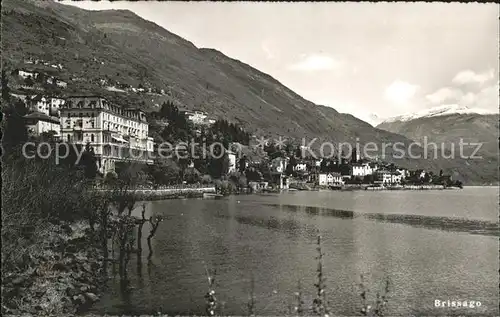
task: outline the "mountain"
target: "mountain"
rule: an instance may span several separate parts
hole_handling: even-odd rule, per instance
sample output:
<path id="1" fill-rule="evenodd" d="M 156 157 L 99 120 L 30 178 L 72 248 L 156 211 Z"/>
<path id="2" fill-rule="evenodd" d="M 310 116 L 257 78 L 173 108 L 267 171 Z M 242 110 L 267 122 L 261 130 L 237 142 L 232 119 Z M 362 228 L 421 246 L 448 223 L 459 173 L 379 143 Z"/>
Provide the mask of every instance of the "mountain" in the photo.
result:
<path id="1" fill-rule="evenodd" d="M 380 117 L 373 113 L 369 113 L 365 114 L 360 114 L 354 115 L 358 118 L 368 123 L 373 126 L 376 126 L 384 121 L 384 119 L 380 118 Z"/>
<path id="2" fill-rule="evenodd" d="M 299 140 L 305 139 L 306 144 L 317 138 L 312 147 L 317 149 L 322 142 L 330 142 L 335 145 L 341 142 L 349 142 L 354 145 L 357 140 L 362 145 L 373 142 L 377 145 L 379 155 L 384 144 L 399 142 L 407 147 L 413 142 L 410 138 L 377 128 L 349 114 L 338 113 L 335 109 L 315 104 L 303 98 L 272 77 L 240 61 L 233 59 L 214 49 L 198 48 L 190 42 L 127 10 L 89 11 L 51 1 L 35 1 L 7 0 L 2 2 L 3 44 L 2 58 L 3 66 L 6 70 L 27 66 L 25 59 L 41 59 L 48 62 L 63 65 L 57 76 L 69 84 L 64 93 L 90 93 L 102 95 L 123 106 L 138 106 L 148 111 L 156 110 L 163 101 L 171 100 L 180 107 L 205 111 L 215 117 L 238 123 L 254 135 L 271 137 L 282 136 Z M 430 160 L 405 157 L 401 159 L 392 158 L 393 149 L 387 148 L 386 159 L 408 168 L 424 168 L 436 170 L 443 167 L 458 171 L 467 179 L 477 177 L 464 162 L 452 163 L 441 160 Z M 167 94 L 129 92 L 119 88 L 128 86 L 164 89 Z M 414 151 L 422 154 L 423 149 L 417 146 Z"/>
<path id="3" fill-rule="evenodd" d="M 492 114 L 496 113 L 485 109 L 477 108 L 470 108 L 466 106 L 462 105 L 453 104 L 451 105 L 444 105 L 422 110 L 417 112 L 402 115 L 386 119 L 382 123 L 400 122 L 404 122 L 409 121 L 420 118 L 442 116 L 452 115 L 457 114 L 485 114 L 483 115 Z"/>
<path id="4" fill-rule="evenodd" d="M 467 160 L 455 159 L 455 163 L 461 161 L 465 161 L 467 166 L 475 165 L 477 170 L 471 171 L 476 175 L 471 177 L 478 183 L 487 183 L 491 180 L 495 180 L 498 176 L 499 150 L 499 114 L 478 114 L 463 108 L 454 108 L 455 112 L 449 111 L 437 112 L 433 112 L 425 116 L 417 115 L 412 118 L 408 116 L 403 117 L 399 120 L 391 121 L 386 121 L 378 125 L 377 128 L 403 135 L 422 144 L 426 143 L 428 144 L 435 143 L 440 151 L 454 152 L 459 156 L 459 152 L 460 142 L 471 144 L 462 146 L 464 155 L 471 155 L 475 148 L 479 146 L 474 144 L 480 144 L 480 147 L 475 156 L 480 156 L 481 158 Z"/>

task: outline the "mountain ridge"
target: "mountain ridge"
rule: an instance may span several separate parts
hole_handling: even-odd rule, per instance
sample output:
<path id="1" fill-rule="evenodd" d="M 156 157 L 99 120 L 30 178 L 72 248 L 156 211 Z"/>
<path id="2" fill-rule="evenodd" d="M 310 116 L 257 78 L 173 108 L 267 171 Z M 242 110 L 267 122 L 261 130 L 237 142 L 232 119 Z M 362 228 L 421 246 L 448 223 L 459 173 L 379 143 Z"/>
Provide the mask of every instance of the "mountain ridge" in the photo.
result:
<path id="1" fill-rule="evenodd" d="M 493 112 L 485 109 L 477 108 L 470 108 L 467 106 L 455 104 L 451 104 L 449 105 L 443 105 L 418 111 L 397 116 L 386 119 L 379 124 L 394 122 L 399 121 L 408 121 L 424 117 L 429 117 L 450 115 L 459 114 L 470 114 L 491 115 L 498 114 L 498 112 Z"/>

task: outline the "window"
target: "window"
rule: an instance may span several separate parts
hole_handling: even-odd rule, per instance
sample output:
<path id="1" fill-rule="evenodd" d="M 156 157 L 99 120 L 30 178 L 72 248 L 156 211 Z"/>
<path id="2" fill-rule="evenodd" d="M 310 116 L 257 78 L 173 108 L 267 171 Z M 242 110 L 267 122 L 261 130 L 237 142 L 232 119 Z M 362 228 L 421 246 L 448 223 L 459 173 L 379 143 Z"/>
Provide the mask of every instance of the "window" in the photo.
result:
<path id="1" fill-rule="evenodd" d="M 94 134 L 91 134 L 90 138 L 92 143 L 93 141 L 94 143 Z"/>

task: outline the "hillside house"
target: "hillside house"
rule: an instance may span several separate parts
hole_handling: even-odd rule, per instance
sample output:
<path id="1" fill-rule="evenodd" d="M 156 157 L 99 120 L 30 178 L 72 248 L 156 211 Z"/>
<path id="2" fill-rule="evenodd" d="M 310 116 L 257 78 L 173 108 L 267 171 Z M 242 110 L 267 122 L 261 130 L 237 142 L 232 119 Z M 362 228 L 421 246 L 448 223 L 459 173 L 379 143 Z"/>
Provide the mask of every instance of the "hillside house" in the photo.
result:
<path id="1" fill-rule="evenodd" d="M 271 161 L 270 166 L 271 172 L 278 173 L 284 173 L 288 164 L 289 160 L 288 158 L 278 157 Z"/>
<path id="2" fill-rule="evenodd" d="M 56 83 L 57 86 L 61 88 L 65 88 L 67 87 L 67 83 L 66 82 L 61 80 L 57 80 Z"/>
<path id="3" fill-rule="evenodd" d="M 17 70 L 17 75 L 23 78 L 24 79 L 31 78 L 33 79 L 37 77 L 38 76 L 38 72 L 33 71 L 25 69 L 21 69 Z"/>
<path id="4" fill-rule="evenodd" d="M 25 122 L 27 128 L 28 134 L 35 136 L 39 136 L 45 132 L 53 132 L 55 137 L 60 137 L 60 122 L 58 118 L 52 117 L 44 113 L 38 112 L 33 112 L 24 116 Z"/>
<path id="5" fill-rule="evenodd" d="M 45 96 L 41 95 L 32 95 L 30 96 L 26 96 L 25 100 L 26 102 L 27 107 L 30 112 L 37 112 L 42 113 L 48 116 L 50 111 L 50 101 Z"/>

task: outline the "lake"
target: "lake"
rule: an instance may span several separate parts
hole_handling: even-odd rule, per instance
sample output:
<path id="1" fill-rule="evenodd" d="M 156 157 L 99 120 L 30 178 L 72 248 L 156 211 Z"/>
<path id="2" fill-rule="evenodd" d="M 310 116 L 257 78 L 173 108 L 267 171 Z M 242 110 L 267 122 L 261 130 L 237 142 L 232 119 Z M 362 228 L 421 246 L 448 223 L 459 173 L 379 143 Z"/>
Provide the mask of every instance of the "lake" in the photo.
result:
<path id="1" fill-rule="evenodd" d="M 133 254 L 128 267 L 128 283 L 121 282 L 117 275 L 109 279 L 109 290 L 90 311 L 101 314 L 151 314 L 159 312 L 176 315 L 204 314 L 205 304 L 204 296 L 208 288 L 206 269 L 216 269 L 216 287 L 219 315 L 245 315 L 254 279 L 255 315 L 284 315 L 296 302 L 294 295 L 300 282 L 304 306 L 310 305 L 315 292 L 318 229 L 322 239 L 323 263 L 328 301 L 333 315 L 358 315 L 361 308 L 360 277 L 363 273 L 369 299 L 373 301 L 377 291 L 382 290 L 386 279 L 390 282 L 386 315 L 459 315 L 499 315 L 498 304 L 499 243 L 498 234 L 498 189 L 493 187 L 467 187 L 462 190 L 317 192 L 297 191 L 278 194 L 232 196 L 217 200 L 192 199 L 146 202 L 146 215 L 161 215 L 165 218 L 152 241 L 154 254 L 149 262 L 147 244 L 143 241 L 143 255 L 139 262 Z M 481 301 L 481 306 L 474 308 L 435 308 L 433 302 L 437 300 Z M 144 236 L 150 231 L 145 225 Z"/>

